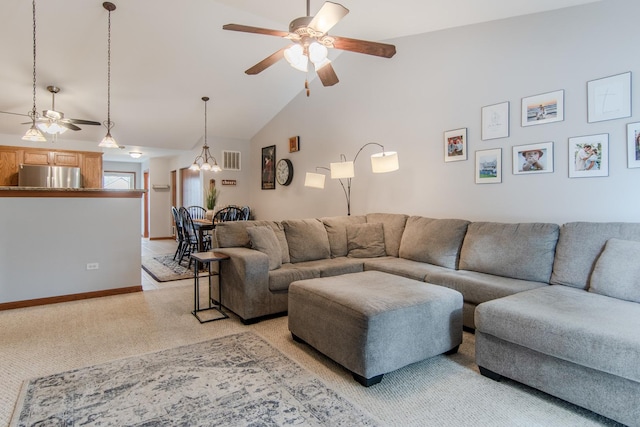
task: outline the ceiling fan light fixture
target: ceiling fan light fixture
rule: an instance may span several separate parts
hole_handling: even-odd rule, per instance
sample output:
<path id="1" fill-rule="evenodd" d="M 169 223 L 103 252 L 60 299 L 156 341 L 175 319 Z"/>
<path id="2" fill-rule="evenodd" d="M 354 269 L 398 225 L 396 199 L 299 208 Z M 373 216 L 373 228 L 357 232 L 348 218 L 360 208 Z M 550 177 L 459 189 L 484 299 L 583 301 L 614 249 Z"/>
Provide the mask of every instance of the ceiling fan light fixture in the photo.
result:
<path id="1" fill-rule="evenodd" d="M 284 56 L 288 63 L 294 68 L 303 72 L 307 72 L 308 68 L 308 59 L 306 55 L 304 55 L 304 50 L 300 44 L 294 44 L 288 48 L 284 52 Z"/>
<path id="2" fill-rule="evenodd" d="M 59 125 L 56 121 L 50 120 L 51 121 L 37 123 L 37 126 L 41 131 L 51 135 L 62 134 L 66 132 L 67 128 Z"/>
<path id="3" fill-rule="evenodd" d="M 328 51 L 327 47 L 320 43 L 315 41 L 310 44 L 308 49 L 309 55 L 309 59 L 315 64 L 322 63 L 327 59 Z"/>

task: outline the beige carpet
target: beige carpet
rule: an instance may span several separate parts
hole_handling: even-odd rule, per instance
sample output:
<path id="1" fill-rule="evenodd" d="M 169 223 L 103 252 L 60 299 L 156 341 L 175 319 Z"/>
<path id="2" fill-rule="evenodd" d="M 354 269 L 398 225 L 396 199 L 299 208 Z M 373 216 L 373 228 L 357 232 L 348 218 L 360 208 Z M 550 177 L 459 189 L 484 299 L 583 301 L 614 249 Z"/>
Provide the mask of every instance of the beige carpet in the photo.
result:
<path id="1" fill-rule="evenodd" d="M 308 347 L 294 342 L 288 332 L 286 316 L 244 327 L 233 315 L 230 319 L 200 325 L 191 314 L 193 291 L 191 285 L 177 287 L 104 298 L 0 312 L 0 425 L 8 425 L 23 381 L 29 379 L 136 355 L 208 340 L 217 337 L 248 331 L 256 333 L 291 359 L 310 371 L 336 392 L 379 419 L 383 425 L 394 426 L 586 426 L 617 425 L 610 420 L 510 381 L 495 382 L 478 375 L 473 357 L 474 336 L 466 333 L 459 354 L 449 357 L 441 356 L 418 363 L 386 375 L 380 384 L 366 389 L 356 383 L 348 372 Z"/>

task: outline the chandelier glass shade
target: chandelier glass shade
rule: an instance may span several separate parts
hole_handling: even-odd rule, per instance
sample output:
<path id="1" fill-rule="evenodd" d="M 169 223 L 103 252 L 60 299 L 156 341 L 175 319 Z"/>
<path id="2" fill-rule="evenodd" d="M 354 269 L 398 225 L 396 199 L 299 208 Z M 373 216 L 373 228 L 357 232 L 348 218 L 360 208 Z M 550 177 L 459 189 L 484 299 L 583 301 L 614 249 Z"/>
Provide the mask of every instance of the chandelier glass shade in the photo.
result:
<path id="1" fill-rule="evenodd" d="M 58 124 L 55 120 L 50 120 L 47 122 L 39 122 L 36 126 L 43 132 L 53 135 L 62 134 L 66 132 L 67 128 Z"/>
<path id="2" fill-rule="evenodd" d="M 207 144 L 207 102 L 209 99 L 209 97 L 201 97 L 204 102 L 204 144 L 201 152 L 194 160 L 193 164 L 189 168 L 190 170 L 197 171 L 203 170 L 204 171 L 209 171 L 218 172 L 222 170 L 214 156 L 212 156 L 209 150 L 209 146 Z"/>

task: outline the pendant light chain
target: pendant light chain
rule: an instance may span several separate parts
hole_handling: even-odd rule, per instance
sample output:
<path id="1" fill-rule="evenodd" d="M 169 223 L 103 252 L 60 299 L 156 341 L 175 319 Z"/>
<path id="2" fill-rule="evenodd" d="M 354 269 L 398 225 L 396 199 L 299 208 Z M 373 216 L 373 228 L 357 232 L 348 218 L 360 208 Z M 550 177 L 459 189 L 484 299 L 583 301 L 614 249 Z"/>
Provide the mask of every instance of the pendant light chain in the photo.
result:
<path id="1" fill-rule="evenodd" d="M 33 106 L 32 110 L 29 115 L 30 115 L 35 125 L 37 115 L 36 102 L 36 53 L 37 49 L 36 48 L 36 4 L 34 0 L 32 2 L 33 26 Z"/>
<path id="2" fill-rule="evenodd" d="M 108 131 L 114 126 L 110 119 L 110 93 L 111 65 L 111 9 L 108 12 L 108 115 L 106 127 L 107 126 Z"/>
<path id="3" fill-rule="evenodd" d="M 204 103 L 205 111 L 204 117 L 205 121 L 204 126 L 205 124 L 204 137 L 204 142 L 205 148 L 207 145 L 207 104 L 208 98 L 206 99 Z M 206 162 L 206 159 L 205 160 Z"/>

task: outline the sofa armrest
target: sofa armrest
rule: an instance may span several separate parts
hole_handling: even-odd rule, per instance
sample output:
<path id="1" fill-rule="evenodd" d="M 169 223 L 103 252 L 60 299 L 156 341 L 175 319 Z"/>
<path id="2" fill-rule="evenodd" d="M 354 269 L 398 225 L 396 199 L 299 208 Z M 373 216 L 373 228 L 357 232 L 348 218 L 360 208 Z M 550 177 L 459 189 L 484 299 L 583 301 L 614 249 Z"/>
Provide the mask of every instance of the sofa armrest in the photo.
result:
<path id="1" fill-rule="evenodd" d="M 217 248 L 216 251 L 227 255 L 231 258 L 220 262 L 220 277 L 222 289 L 222 304 L 241 317 L 244 321 L 267 314 L 273 309 L 270 305 L 273 296 L 269 290 L 269 263 L 267 255 L 259 251 L 242 247 Z"/>

